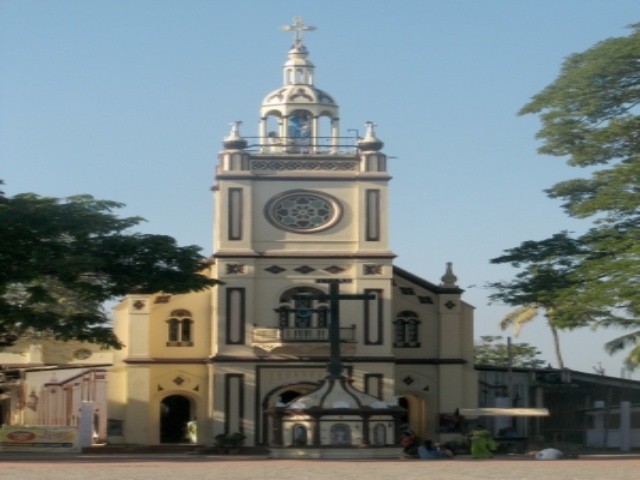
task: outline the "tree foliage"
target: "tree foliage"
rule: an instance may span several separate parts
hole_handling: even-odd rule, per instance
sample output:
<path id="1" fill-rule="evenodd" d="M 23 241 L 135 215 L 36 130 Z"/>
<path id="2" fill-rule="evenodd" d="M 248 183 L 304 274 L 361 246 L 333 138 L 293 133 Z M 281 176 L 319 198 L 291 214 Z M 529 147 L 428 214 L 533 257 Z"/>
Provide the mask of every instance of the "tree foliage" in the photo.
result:
<path id="1" fill-rule="evenodd" d="M 558 296 L 552 321 L 555 326 L 567 328 L 588 324 L 595 327 L 615 325 L 635 329 L 640 327 L 640 25 L 635 23 L 629 36 L 603 40 L 584 52 L 570 55 L 564 62 L 559 76 L 521 109 L 520 114 L 537 114 L 543 124 L 537 135 L 542 142 L 539 153 L 564 157 L 570 166 L 587 167 L 585 176 L 564 181 L 552 186 L 547 192 L 550 197 L 560 199 L 565 212 L 572 217 L 590 219 L 593 225 L 587 232 L 573 240 L 580 247 L 579 251 L 567 251 L 568 266 L 562 271 L 563 285 Z M 631 346 L 635 348 L 627 359 L 631 368 L 640 361 L 640 330 L 609 343 L 606 349 L 614 351 Z M 539 259 L 532 255 L 530 265 L 534 266 Z"/>
<path id="2" fill-rule="evenodd" d="M 121 204 L 111 201 L 97 200 L 86 194 L 63 199 L 24 194 L 8 197 L 0 193 L 0 330 L 0 340 L 6 344 L 24 334 L 43 333 L 62 340 L 77 339 L 117 347 L 122 346 L 110 329 L 107 316 L 102 307 L 103 302 L 131 293 L 149 294 L 156 292 L 179 293 L 201 290 L 218 282 L 201 273 L 207 265 L 197 246 L 179 247 L 171 236 L 131 233 L 130 229 L 142 221 L 141 217 L 119 217 L 113 213 Z"/>
<path id="3" fill-rule="evenodd" d="M 509 367 L 509 363 L 513 367 L 540 368 L 544 366 L 545 361 L 537 357 L 542 353 L 536 347 L 526 343 L 511 343 L 510 348 L 508 343 L 505 343 L 502 336 L 480 336 L 480 342 L 476 342 L 474 349 L 474 363 L 479 365 L 505 367 Z"/>
<path id="4" fill-rule="evenodd" d="M 575 268 L 588 252 L 580 241 L 572 238 L 568 232 L 561 232 L 546 240 L 523 242 L 520 246 L 506 250 L 502 256 L 492 259 L 491 263 L 501 264 L 506 263 L 521 269 L 512 281 L 492 282 L 487 285 L 495 292 L 490 295 L 490 299 L 516 308 L 508 313 L 499 323 L 502 330 L 512 327 L 514 336 L 518 336 L 522 327 L 542 314 L 551 331 L 558 368 L 564 368 L 564 362 L 561 351 L 558 330 L 575 328 L 587 323 L 584 311 L 579 317 L 567 316 L 566 311 L 578 306 L 573 300 L 572 292 L 578 287 L 579 281 L 573 274 Z"/>

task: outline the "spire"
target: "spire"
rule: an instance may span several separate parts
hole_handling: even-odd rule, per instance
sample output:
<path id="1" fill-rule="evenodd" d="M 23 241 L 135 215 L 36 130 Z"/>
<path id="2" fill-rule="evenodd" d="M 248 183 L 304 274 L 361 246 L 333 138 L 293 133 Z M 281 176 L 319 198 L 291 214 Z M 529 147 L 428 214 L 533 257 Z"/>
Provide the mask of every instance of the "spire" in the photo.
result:
<path id="1" fill-rule="evenodd" d="M 441 278 L 443 287 L 451 287 L 449 288 L 457 287 L 456 283 L 457 279 L 453 272 L 452 266 L 452 262 L 447 262 L 447 266 L 445 274 Z"/>
<path id="2" fill-rule="evenodd" d="M 293 17 L 293 24 L 289 25 L 284 25 L 280 27 L 281 30 L 288 31 L 294 31 L 294 42 L 291 49 L 300 50 L 306 50 L 303 44 L 302 37 L 302 31 L 312 31 L 316 30 L 316 27 L 303 24 L 303 18 L 299 16 Z"/>

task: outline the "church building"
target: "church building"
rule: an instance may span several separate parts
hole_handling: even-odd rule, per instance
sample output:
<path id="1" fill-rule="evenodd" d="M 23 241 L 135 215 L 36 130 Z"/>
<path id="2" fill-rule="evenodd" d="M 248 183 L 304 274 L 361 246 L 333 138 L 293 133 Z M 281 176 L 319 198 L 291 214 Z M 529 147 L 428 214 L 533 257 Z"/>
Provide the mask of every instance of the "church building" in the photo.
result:
<path id="1" fill-rule="evenodd" d="M 198 444 L 211 445 L 218 434 L 243 432 L 246 446 L 273 446 L 275 425 L 267 412 L 319 388 L 326 376 L 331 355 L 330 326 L 339 328 L 339 355 L 350 384 L 357 390 L 405 410 L 402 426 L 423 438 L 446 441 L 455 437 L 441 426 L 440 419 L 454 414 L 459 408 L 477 406 L 477 379 L 473 364 L 473 307 L 464 302 L 450 263 L 443 262 L 442 279 L 435 284 L 394 265 L 388 237 L 389 163 L 372 122 L 367 122 L 364 138 L 341 137 L 339 107 L 332 95 L 314 86 L 315 69 L 303 40 L 303 32 L 313 30 L 298 17 L 286 27 L 295 37 L 283 67 L 282 85 L 266 95 L 260 106 L 256 137 L 242 137 L 240 122 L 234 122 L 222 145 L 212 187 L 214 202 L 214 249 L 206 273 L 223 282 L 207 291 L 178 295 L 130 295 L 115 307 L 114 330 L 126 347 L 116 352 L 108 383 L 108 442 L 150 445 L 187 442 L 185 425 L 196 422 Z M 339 315 L 327 297 L 331 283 L 340 285 Z M 279 443 L 294 445 L 295 428 L 280 433 Z M 395 444 L 396 438 L 379 438 L 370 440 Z"/>

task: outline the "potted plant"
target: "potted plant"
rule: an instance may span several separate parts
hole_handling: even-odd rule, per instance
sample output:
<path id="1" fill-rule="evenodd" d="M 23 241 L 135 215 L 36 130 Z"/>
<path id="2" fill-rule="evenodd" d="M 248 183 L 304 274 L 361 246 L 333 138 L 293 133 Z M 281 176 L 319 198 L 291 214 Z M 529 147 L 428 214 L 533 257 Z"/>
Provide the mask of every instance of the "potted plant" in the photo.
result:
<path id="1" fill-rule="evenodd" d="M 220 453 L 230 453 L 235 454 L 239 453 L 246 437 L 245 433 L 239 432 L 234 432 L 226 434 L 222 433 L 215 436 L 215 445 Z"/>
<path id="2" fill-rule="evenodd" d="M 214 445 L 218 453 L 228 453 L 228 435 L 223 433 L 219 434 L 214 437 Z"/>
<path id="3" fill-rule="evenodd" d="M 227 435 L 227 440 L 229 447 L 229 453 L 235 454 L 240 453 L 242 445 L 243 445 L 246 438 L 245 434 L 241 432 L 235 432 Z"/>

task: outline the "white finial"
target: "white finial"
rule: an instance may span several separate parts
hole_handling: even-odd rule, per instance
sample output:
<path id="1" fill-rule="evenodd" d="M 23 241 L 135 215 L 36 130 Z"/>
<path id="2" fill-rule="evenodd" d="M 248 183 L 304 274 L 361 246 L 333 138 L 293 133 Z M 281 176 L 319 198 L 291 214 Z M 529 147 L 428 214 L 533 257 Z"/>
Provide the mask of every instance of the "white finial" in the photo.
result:
<path id="1" fill-rule="evenodd" d="M 377 125 L 370 121 L 366 121 L 365 124 L 366 131 L 364 137 L 360 139 L 357 144 L 358 148 L 362 151 L 377 151 L 381 150 L 384 145 L 384 143 L 376 137 L 374 129 Z"/>
<path id="2" fill-rule="evenodd" d="M 230 123 L 231 128 L 231 132 L 232 136 L 234 134 L 239 135 L 239 127 L 242 123 L 242 121 L 234 121 Z"/>
<path id="3" fill-rule="evenodd" d="M 312 31 L 316 30 L 316 27 L 303 24 L 303 18 L 299 16 L 293 18 L 293 25 L 284 25 L 280 27 L 281 30 L 286 31 L 294 31 L 294 47 L 298 47 L 302 45 L 302 31 Z"/>
<path id="4" fill-rule="evenodd" d="M 228 136 L 224 137 L 223 141 L 223 145 L 227 150 L 236 149 L 244 149 L 247 145 L 247 141 L 241 136 L 239 130 L 239 126 L 243 123 L 240 121 L 234 121 L 230 123 L 231 130 Z"/>
<path id="5" fill-rule="evenodd" d="M 368 122 L 365 122 L 366 133 L 365 136 L 375 136 L 374 128 L 378 126 L 377 125 L 370 121 L 366 121 Z"/>
<path id="6" fill-rule="evenodd" d="M 442 286 L 447 287 L 456 287 L 457 285 L 456 284 L 457 278 L 454 274 L 452 268 L 452 262 L 447 262 L 447 266 L 445 274 L 441 277 L 442 283 L 443 281 Z"/>

